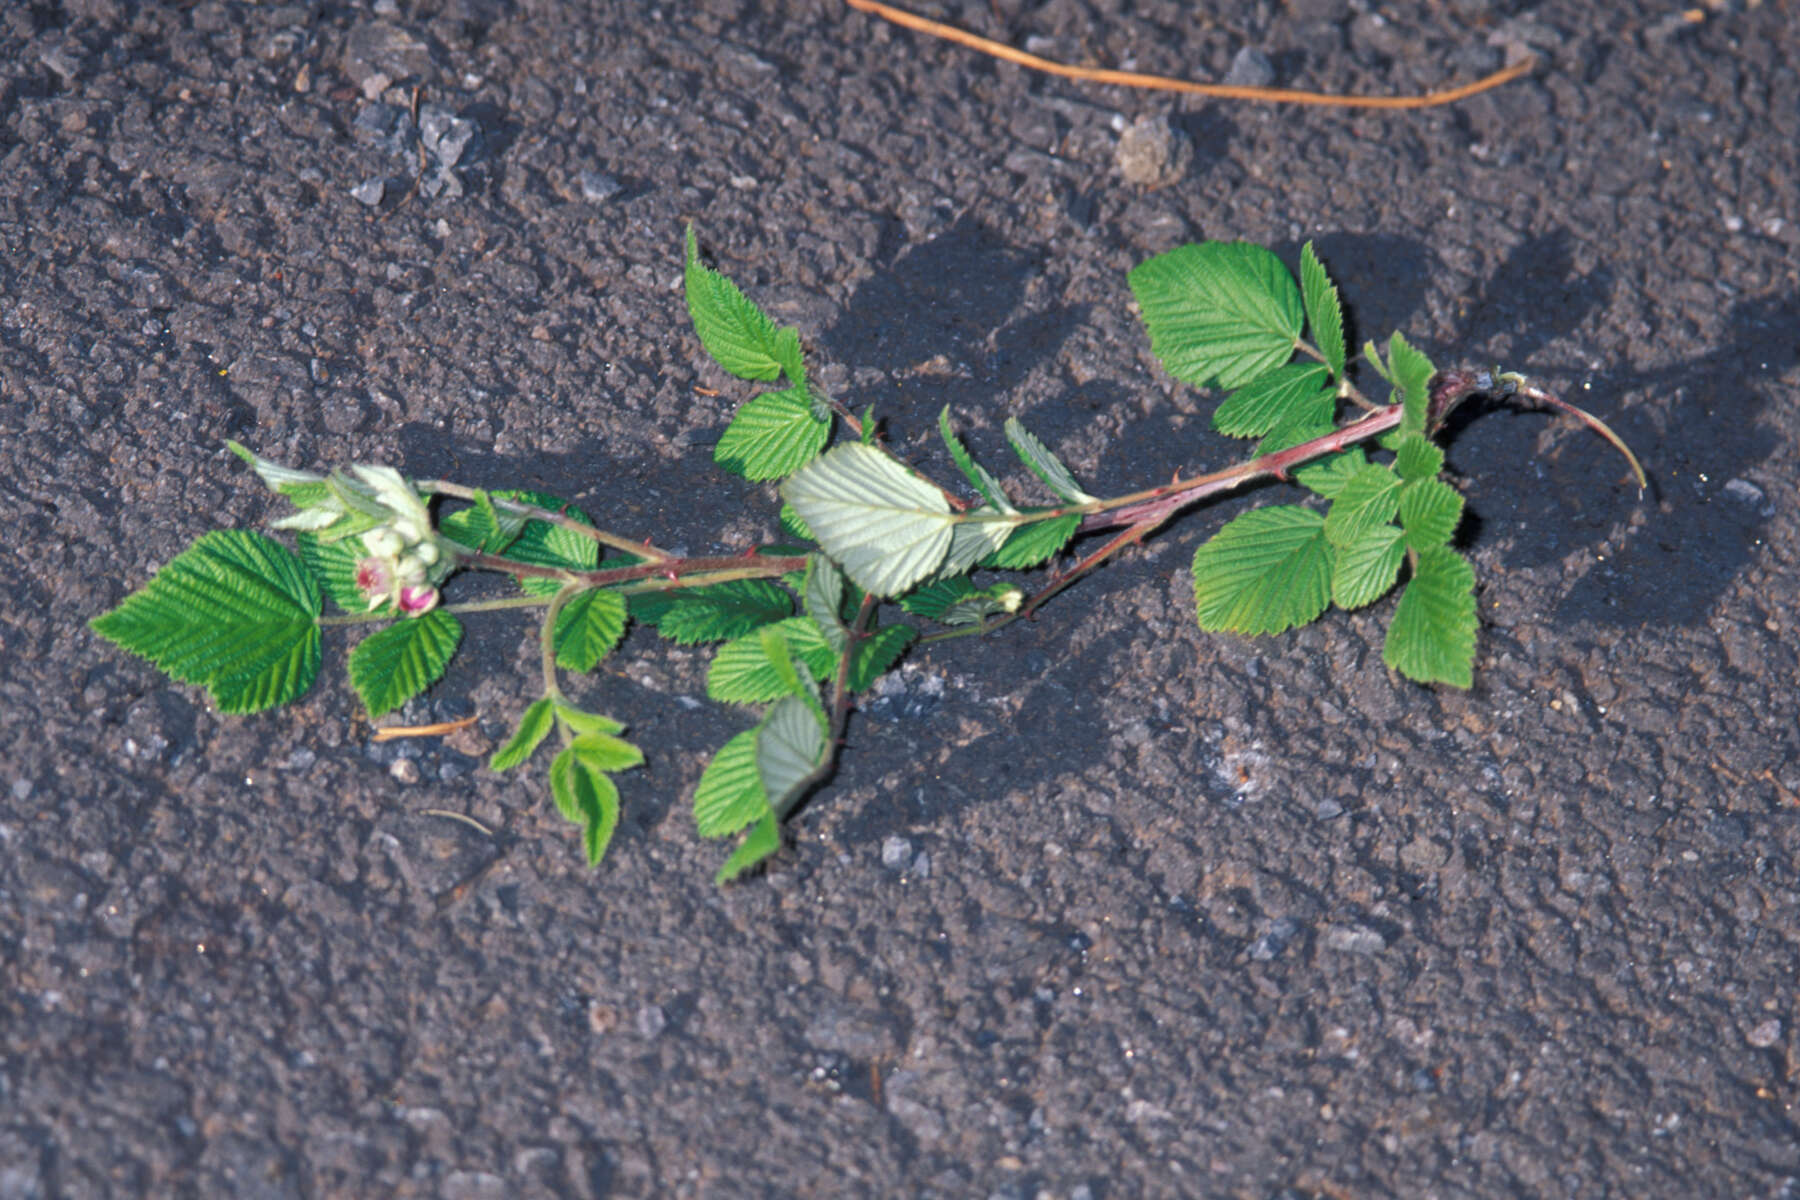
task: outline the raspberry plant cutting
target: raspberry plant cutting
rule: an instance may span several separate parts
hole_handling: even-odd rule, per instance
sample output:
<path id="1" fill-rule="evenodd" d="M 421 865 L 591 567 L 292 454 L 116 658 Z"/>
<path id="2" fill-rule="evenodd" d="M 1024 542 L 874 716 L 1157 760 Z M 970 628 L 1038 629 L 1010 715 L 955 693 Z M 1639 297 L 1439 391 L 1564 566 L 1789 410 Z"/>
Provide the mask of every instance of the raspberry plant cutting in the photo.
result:
<path id="1" fill-rule="evenodd" d="M 229 444 L 294 510 L 271 524 L 296 536 L 294 549 L 255 531 L 206 533 L 91 628 L 179 681 L 204 686 L 221 713 L 249 713 L 296 701 L 316 681 L 325 627 L 379 624 L 349 652 L 349 681 L 372 719 L 397 709 L 440 679 L 462 640 L 462 615 L 539 609 L 542 692 L 488 764 L 497 773 L 521 766 L 557 734 L 547 773 L 556 809 L 581 828 L 586 860 L 599 863 L 619 821 L 617 775 L 645 761 L 617 719 L 580 708 L 562 690 L 563 673 L 590 673 L 635 621 L 682 645 L 717 644 L 705 687 L 713 701 L 766 707 L 711 758 L 692 799 L 699 834 L 740 839 L 716 876 L 729 881 L 780 848 L 780 823 L 833 771 L 852 704 L 914 644 L 998 631 L 1201 501 L 1267 477 L 1293 482 L 1311 497 L 1304 503 L 1258 507 L 1232 520 L 1194 553 L 1192 569 L 1197 619 L 1204 630 L 1264 636 L 1314 621 L 1330 606 L 1363 608 L 1400 586 L 1384 642 L 1384 664 L 1418 683 L 1469 687 L 1478 627 L 1472 566 L 1451 544 L 1464 510 L 1437 443 L 1447 414 L 1480 394 L 1568 411 L 1620 449 L 1642 489 L 1638 461 L 1605 424 L 1511 372 L 1438 369 L 1398 331 L 1362 355 L 1391 394 L 1374 402 L 1351 380 L 1337 290 L 1307 243 L 1297 280 L 1270 250 L 1245 242 L 1185 245 L 1142 263 L 1128 278 L 1159 361 L 1179 381 L 1229 391 L 1212 418 L 1219 433 L 1258 440 L 1252 456 L 1232 467 L 1105 499 L 1086 493 L 1053 451 L 1012 418 L 1004 423 L 1009 445 L 1047 493 L 1040 504 L 1016 499 L 965 448 L 945 407 L 938 430 L 971 495 L 937 484 L 885 446 L 876 423 L 810 385 L 799 332 L 776 325 L 726 277 L 703 263 L 690 228 L 685 261 L 686 304 L 703 349 L 730 375 L 777 386 L 742 403 L 714 449 L 717 464 L 753 482 L 778 482 L 785 542 L 730 556 L 685 556 L 601 525 L 561 497 L 408 478 L 389 466 L 357 466 L 321 474 L 288 468 Z M 480 571 L 511 577 L 514 594 L 452 602 L 441 591 L 453 574 Z"/>

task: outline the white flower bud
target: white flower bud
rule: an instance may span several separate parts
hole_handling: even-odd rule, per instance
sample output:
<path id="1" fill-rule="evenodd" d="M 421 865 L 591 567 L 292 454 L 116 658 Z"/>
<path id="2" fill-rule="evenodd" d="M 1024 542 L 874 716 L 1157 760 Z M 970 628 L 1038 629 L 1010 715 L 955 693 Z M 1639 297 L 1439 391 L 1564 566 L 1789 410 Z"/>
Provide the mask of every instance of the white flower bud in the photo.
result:
<path id="1" fill-rule="evenodd" d="M 382 558 L 394 558 L 406 547 L 401 535 L 391 528 L 382 527 L 365 532 L 362 536 L 363 543 L 369 554 Z"/>

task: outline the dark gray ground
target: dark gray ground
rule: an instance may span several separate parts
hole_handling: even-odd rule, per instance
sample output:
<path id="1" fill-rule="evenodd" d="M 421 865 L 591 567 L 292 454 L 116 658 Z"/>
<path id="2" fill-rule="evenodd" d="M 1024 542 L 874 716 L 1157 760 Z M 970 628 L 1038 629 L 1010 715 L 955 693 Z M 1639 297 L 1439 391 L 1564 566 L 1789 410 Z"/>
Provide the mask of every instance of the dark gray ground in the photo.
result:
<path id="1" fill-rule="evenodd" d="M 1723 4 L 1695 23 L 1671 5 L 1014 0 L 942 2 L 933 11 L 1057 57 L 1218 79 L 1248 46 L 1290 87 L 1396 93 L 1473 79 L 1524 45 L 1546 57 L 1537 77 L 1447 110 L 1387 115 L 1210 104 L 1049 80 L 889 28 L 829 1 L 569 4 L 553 0 L 269 4 L 74 0 L 0 5 L 0 572 L 0 1197 L 1357 1196 L 1792 1197 L 1800 1193 L 1798 526 L 1799 13 L 1791 2 Z M 479 764 L 536 692 L 526 621 L 471 618 L 470 649 L 409 720 L 479 711 L 476 731 L 448 741 L 373 746 L 331 640 L 322 688 L 290 711 L 226 719 L 83 627 L 214 523 L 252 527 L 279 510 L 221 446 L 231 436 L 299 465 L 386 460 L 413 474 L 568 494 L 618 529 L 700 552 L 770 537 L 773 494 L 716 470 L 708 448 L 745 389 L 704 363 L 679 299 L 679 237 L 691 219 L 720 266 L 807 335 L 842 398 L 879 407 L 905 452 L 944 471 L 929 425 L 946 401 L 988 461 L 1004 466 L 1000 422 L 1018 413 L 1101 494 L 1229 460 L 1200 396 L 1158 373 L 1129 305 L 1125 270 L 1187 239 L 1317 240 L 1365 337 L 1400 327 L 1444 365 L 1498 361 L 1538 374 L 1616 423 L 1655 476 L 1642 501 L 1605 445 L 1549 417 L 1489 409 L 1460 424 L 1449 459 L 1466 478 L 1484 630 L 1471 693 L 1410 686 L 1380 665 L 1387 604 L 1267 642 L 1199 633 L 1185 567 L 1194 546 L 1250 500 L 1204 509 L 1003 636 L 915 653 L 896 693 L 853 722 L 842 772 L 802 815 L 772 872 L 723 891 L 708 881 L 725 848 L 696 838 L 685 801 L 708 754 L 746 720 L 698 696 L 707 658 L 635 634 L 584 691 L 649 751 L 608 862 L 593 873 L 536 780 L 499 779 Z M 1120 178 L 1115 149 L 1130 118 L 1167 112 L 1195 157 L 1178 183 L 1150 190 Z M 441 108 L 426 172 L 371 101 L 381 74 Z"/>

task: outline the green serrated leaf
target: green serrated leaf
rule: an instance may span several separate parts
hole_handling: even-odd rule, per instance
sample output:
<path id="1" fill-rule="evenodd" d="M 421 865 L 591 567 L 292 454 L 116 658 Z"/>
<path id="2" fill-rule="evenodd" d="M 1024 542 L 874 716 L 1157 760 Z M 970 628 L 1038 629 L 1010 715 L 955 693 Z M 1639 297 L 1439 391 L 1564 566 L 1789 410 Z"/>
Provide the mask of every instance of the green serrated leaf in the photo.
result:
<path id="1" fill-rule="evenodd" d="M 951 542 L 937 573 L 939 577 L 952 577 L 966 573 L 978 563 L 990 557 L 1000 550 L 1016 527 L 1009 523 L 992 519 L 1001 515 L 991 508 L 985 506 L 958 516 Z"/>
<path id="2" fill-rule="evenodd" d="M 662 636 L 683 645 L 703 644 L 737 638 L 760 627 L 789 617 L 793 612 L 793 600 L 786 590 L 766 579 L 730 581 L 705 587 L 635 594 L 631 597 L 631 616 L 656 627 Z"/>
<path id="3" fill-rule="evenodd" d="M 1428 412 L 1430 382 L 1435 373 L 1435 368 L 1428 357 L 1408 343 L 1400 332 L 1394 331 L 1389 340 L 1389 359 L 1396 385 L 1402 392 L 1404 408 L 1402 422 L 1397 431 L 1400 437 L 1424 433 Z"/>
<path id="4" fill-rule="evenodd" d="M 439 608 L 415 618 L 405 618 L 362 640 L 351 653 L 348 666 L 352 687 L 363 701 L 371 719 L 400 707 L 440 678 L 462 637 L 462 627 L 455 617 Z"/>
<path id="5" fill-rule="evenodd" d="M 901 593 L 936 570 L 950 547 L 955 521 L 944 495 L 873 446 L 855 443 L 838 446 L 800 469 L 781 486 L 782 494 L 817 537 L 821 546 L 863 590 L 881 597 Z"/>
<path id="6" fill-rule="evenodd" d="M 962 473 L 991 506 L 1002 511 L 1013 511 L 1011 503 L 999 481 L 989 472 L 974 460 L 961 440 L 955 433 L 950 421 L 950 405 L 945 405 L 940 413 L 938 424 L 940 434 L 954 462 Z"/>
<path id="7" fill-rule="evenodd" d="M 816 693 L 816 681 L 808 675 L 804 686 L 786 640 L 778 629 L 766 626 L 757 631 L 756 636 L 765 656 L 773 669 L 785 695 L 796 697 Z"/>
<path id="8" fill-rule="evenodd" d="M 1295 480 L 1313 492 L 1329 499 L 1336 497 L 1348 481 L 1366 465 L 1368 461 L 1361 447 L 1353 447 L 1296 469 L 1293 473 Z"/>
<path id="9" fill-rule="evenodd" d="M 1001 569 L 1024 569 L 1036 566 L 1050 559 L 1065 547 L 1079 527 L 1082 514 L 1072 513 L 1063 516 L 1016 527 L 999 549 L 982 562 L 984 566 Z"/>
<path id="10" fill-rule="evenodd" d="M 797 330 L 791 327 L 782 327 L 777 330 L 772 355 L 780 365 L 791 389 L 804 393 L 808 393 L 803 351 Z M 826 419 L 814 404 L 813 411 L 817 420 L 822 421 Z"/>
<path id="11" fill-rule="evenodd" d="M 573 740 L 569 746 L 592 770 L 605 773 L 612 773 L 644 765 L 644 755 L 638 747 L 615 736 L 603 733 L 584 733 Z"/>
<path id="12" fill-rule="evenodd" d="M 625 725 L 611 718 L 577 709 L 559 701 L 555 706 L 556 716 L 575 736 L 591 734 L 616 734 L 624 731 Z"/>
<path id="13" fill-rule="evenodd" d="M 936 619 L 950 627 L 976 624 L 998 615 L 1016 613 L 1025 599 L 1023 591 L 1015 585 L 1003 582 L 992 585 L 988 588 L 947 606 Z"/>
<path id="14" fill-rule="evenodd" d="M 728 642 L 716 652 L 707 676 L 707 696 L 714 700 L 736 703 L 756 703 L 774 700 L 789 692 L 762 645 L 759 631 Z M 768 627 L 778 631 L 786 641 L 792 655 L 804 663 L 814 680 L 825 678 L 836 663 L 836 656 L 815 623 L 808 617 L 793 617 Z"/>
<path id="15" fill-rule="evenodd" d="M 1385 593 L 1394 585 L 1404 554 L 1404 545 L 1399 528 L 1384 524 L 1369 530 L 1352 542 L 1337 548 L 1332 579 L 1332 600 L 1340 607 L 1350 609 L 1368 605 Z"/>
<path id="16" fill-rule="evenodd" d="M 1421 433 L 1410 433 L 1396 443 L 1394 449 L 1396 454 L 1395 469 L 1403 480 L 1411 481 L 1435 478 L 1443 468 L 1444 452 Z"/>
<path id="17" fill-rule="evenodd" d="M 780 847 L 779 823 L 771 811 L 759 819 L 733 853 L 715 874 L 715 884 L 722 885 L 732 881 L 778 851 Z"/>
<path id="18" fill-rule="evenodd" d="M 1401 491 L 1398 512 L 1408 548 L 1417 551 L 1448 543 L 1460 522 L 1464 506 L 1463 497 L 1453 487 L 1436 478 L 1423 478 L 1408 484 Z"/>
<path id="19" fill-rule="evenodd" d="M 1384 644 L 1383 663 L 1419 683 L 1439 682 L 1466 689 L 1471 685 L 1477 626 L 1473 570 L 1462 556 L 1442 545 L 1419 550 L 1412 577 L 1401 594 Z"/>
<path id="20" fill-rule="evenodd" d="M 719 465 L 754 482 L 783 478 L 816 457 L 829 438 L 830 424 L 813 417 L 812 405 L 803 386 L 759 395 L 741 406 L 715 448 L 714 458 Z"/>
<path id="21" fill-rule="evenodd" d="M 1277 452 L 1330 433 L 1335 428 L 1336 398 L 1329 390 L 1320 390 L 1290 405 L 1277 426 L 1258 443 L 1257 451 L 1259 455 Z"/>
<path id="22" fill-rule="evenodd" d="M 700 262 L 696 236 L 690 224 L 687 234 L 684 280 L 687 307 L 697 334 L 707 352 L 725 371 L 741 378 L 767 381 L 775 379 L 782 371 L 781 351 L 774 323 L 729 279 Z"/>
<path id="23" fill-rule="evenodd" d="M 1227 397 L 1213 413 L 1214 430 L 1230 436 L 1261 437 L 1299 416 L 1314 421 L 1319 412 L 1325 412 L 1327 421 L 1335 408 L 1335 395 L 1323 386 L 1329 377 L 1327 367 L 1316 363 L 1291 363 L 1273 369 Z"/>
<path id="24" fill-rule="evenodd" d="M 951 606 L 975 594 L 979 591 L 965 575 L 939 580 L 920 586 L 901 598 L 900 605 L 906 612 L 936 621 L 943 612 Z"/>
<path id="25" fill-rule="evenodd" d="M 759 728 L 746 730 L 732 737 L 715 755 L 704 771 L 695 792 L 693 803 L 698 833 L 703 837 L 727 836 L 769 815 L 771 811 L 757 770 L 756 747 Z"/>
<path id="26" fill-rule="evenodd" d="M 1324 520 L 1318 513 L 1294 505 L 1258 508 L 1233 520 L 1197 550 L 1193 562 L 1197 616 L 1202 629 L 1250 634 L 1273 634 L 1315 620 L 1328 604 L 1334 556 L 1324 533 Z"/>
<path id="27" fill-rule="evenodd" d="M 1356 541 L 1371 528 L 1388 523 L 1393 517 L 1399 504 L 1400 479 L 1388 466 L 1369 463 L 1348 479 L 1332 502 L 1325 524 L 1325 536 L 1335 546 L 1344 546 Z"/>
<path id="28" fill-rule="evenodd" d="M 175 680 L 207 687 L 219 712 L 246 714 L 289 702 L 308 690 L 316 677 L 320 655 L 319 615 L 322 607 L 318 586 L 300 559 L 271 538 L 250 531 L 216 531 L 205 535 L 159 570 L 144 587 L 89 624 L 94 631 L 125 650 L 149 660 Z"/>
<path id="29" fill-rule="evenodd" d="M 522 763 L 532 755 L 553 727 L 555 714 L 554 702 L 547 696 L 535 702 L 526 709 L 512 738 L 492 754 L 488 763 L 489 769 L 498 772 L 506 771 Z"/>
<path id="30" fill-rule="evenodd" d="M 913 640 L 916 631 L 906 625 L 890 625 L 878 628 L 857 645 L 851 662 L 847 683 L 850 693 L 864 692 L 888 671 Z"/>
<path id="31" fill-rule="evenodd" d="M 1316 346 L 1324 356 L 1334 378 L 1343 378 L 1346 364 L 1346 350 L 1338 291 L 1317 257 L 1312 242 L 1308 241 L 1302 248 L 1300 271 L 1301 288 L 1308 322 Z"/>
<path id="32" fill-rule="evenodd" d="M 538 520 L 528 520 L 520 533 L 508 546 L 506 556 L 520 562 L 579 571 L 593 570 L 599 563 L 599 546 L 593 539 L 561 526 Z M 525 490 L 494 490 L 489 495 L 495 499 L 510 499 L 562 514 L 584 525 L 592 526 L 593 522 L 582 510 L 556 496 Z M 563 585 L 557 580 L 521 576 L 518 581 L 522 590 L 533 595 L 553 595 Z"/>
<path id="33" fill-rule="evenodd" d="M 302 532 L 296 535 L 298 551 L 309 572 L 323 587 L 325 593 L 340 610 L 358 614 L 373 612 L 384 615 L 395 615 L 396 611 L 393 601 L 387 600 L 372 610 L 356 583 L 357 568 L 361 558 L 360 543 L 347 541 L 324 542 L 315 534 Z"/>
<path id="34" fill-rule="evenodd" d="M 1015 452 L 1024 464 L 1058 497 L 1069 504 L 1086 504 L 1096 499 L 1080 488 L 1067 468 L 1046 445 L 1024 428 L 1017 418 L 1009 417 L 1004 424 L 1004 431 Z"/>
<path id="35" fill-rule="evenodd" d="M 520 535 L 528 521 L 522 514 L 501 508 L 493 502 L 496 495 L 504 497 L 508 494 L 476 489 L 474 504 L 444 516 L 438 522 L 439 531 L 446 537 L 463 545 L 492 554 L 502 553 Z"/>
<path id="36" fill-rule="evenodd" d="M 827 750 L 827 731 L 823 716 L 802 697 L 789 695 L 774 704 L 757 732 L 756 757 L 758 772 L 768 803 L 777 815 L 782 815 L 799 800 L 823 761 Z"/>
<path id="37" fill-rule="evenodd" d="M 1376 344 L 1373 340 L 1366 340 L 1362 351 L 1365 359 L 1380 377 L 1391 384 L 1395 382 L 1389 367 L 1384 361 Z"/>
<path id="38" fill-rule="evenodd" d="M 1226 389 L 1242 386 L 1289 360 L 1301 336 L 1303 315 L 1301 291 L 1279 259 L 1264 247 L 1246 242 L 1211 242 L 1180 247 L 1138 265 L 1128 278 L 1149 331 L 1153 352 L 1172 376 L 1199 387 L 1215 381 Z"/>
<path id="39" fill-rule="evenodd" d="M 801 591 L 804 610 L 814 621 L 834 653 L 841 654 L 848 643 L 849 635 L 841 614 L 844 597 L 844 580 L 834 564 L 823 555 L 808 555 L 808 563 Z"/>
<path id="40" fill-rule="evenodd" d="M 557 616 L 554 640 L 557 665 L 572 671 L 589 672 L 616 646 L 623 634 L 627 619 L 627 606 L 624 596 L 610 589 L 596 588 L 580 592 L 564 603 Z"/>
<path id="41" fill-rule="evenodd" d="M 617 785 L 574 743 L 560 752 L 552 764 L 550 778 L 553 801 L 564 818 L 583 827 L 583 850 L 589 866 L 596 866 L 602 859 L 616 828 L 619 809 Z"/>

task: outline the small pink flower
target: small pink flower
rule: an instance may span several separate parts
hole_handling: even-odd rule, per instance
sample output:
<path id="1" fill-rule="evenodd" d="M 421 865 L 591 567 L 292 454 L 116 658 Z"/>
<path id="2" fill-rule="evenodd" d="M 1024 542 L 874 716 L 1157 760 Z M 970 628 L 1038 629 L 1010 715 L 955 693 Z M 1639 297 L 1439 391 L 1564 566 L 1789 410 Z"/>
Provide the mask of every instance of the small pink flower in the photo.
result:
<path id="1" fill-rule="evenodd" d="M 399 610 L 406 616 L 413 617 L 422 615 L 436 606 L 439 600 L 438 589 L 430 586 L 408 586 L 400 589 L 398 601 Z"/>
<path id="2" fill-rule="evenodd" d="M 355 575 L 356 586 L 365 599 L 369 600 L 372 609 L 389 600 L 393 590 L 393 576 L 390 566 L 383 558 L 367 557 L 358 562 Z"/>

